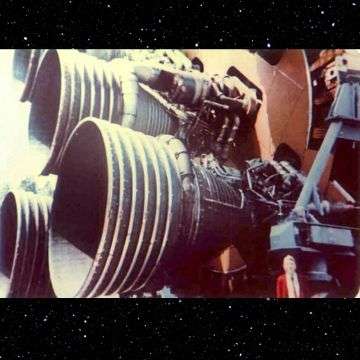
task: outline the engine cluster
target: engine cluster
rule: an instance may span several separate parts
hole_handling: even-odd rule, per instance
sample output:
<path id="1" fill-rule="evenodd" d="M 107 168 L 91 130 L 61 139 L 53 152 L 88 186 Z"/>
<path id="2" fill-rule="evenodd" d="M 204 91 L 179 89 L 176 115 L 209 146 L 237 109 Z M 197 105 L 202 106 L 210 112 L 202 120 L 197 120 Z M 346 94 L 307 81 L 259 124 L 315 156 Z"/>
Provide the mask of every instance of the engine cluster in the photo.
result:
<path id="1" fill-rule="evenodd" d="M 305 209 L 303 218 L 296 217 L 293 210 L 307 178 L 300 170 L 299 161 L 285 145 L 277 152 L 272 160 L 248 159 L 244 168 L 238 168 L 229 161 L 231 152 L 237 143 L 246 141 L 246 134 L 253 128 L 263 101 L 263 92 L 245 76 L 206 74 L 198 63 L 190 61 L 183 52 L 176 50 L 81 49 L 77 50 L 16 50 L 14 60 L 14 76 L 25 82 L 22 101 L 30 101 L 29 140 L 33 152 L 41 151 L 47 155 L 37 173 L 44 175 L 54 174 L 58 177 L 52 198 L 46 197 L 46 201 L 38 195 L 10 192 L 3 205 L 1 241 L 6 243 L 8 251 L 1 254 L 7 264 L 2 271 L 7 279 L 4 296 L 26 297 L 30 296 L 88 297 L 111 296 L 140 296 L 146 292 L 157 293 L 164 287 L 177 294 L 186 279 L 195 282 L 202 264 L 232 245 L 238 249 L 246 265 L 247 271 L 244 282 L 263 276 L 271 279 L 283 256 L 295 252 L 300 254 L 304 272 L 314 284 L 338 281 L 342 288 L 342 266 L 333 271 L 331 261 L 343 262 L 354 258 L 354 232 L 338 227 L 333 241 L 327 241 L 330 227 L 323 226 L 330 213 L 352 211 L 356 205 L 326 202 L 315 186 L 312 192 L 312 200 Z M 14 256 L 9 255 L 14 248 L 22 250 Z M 254 295 L 245 291 L 244 296 Z"/>

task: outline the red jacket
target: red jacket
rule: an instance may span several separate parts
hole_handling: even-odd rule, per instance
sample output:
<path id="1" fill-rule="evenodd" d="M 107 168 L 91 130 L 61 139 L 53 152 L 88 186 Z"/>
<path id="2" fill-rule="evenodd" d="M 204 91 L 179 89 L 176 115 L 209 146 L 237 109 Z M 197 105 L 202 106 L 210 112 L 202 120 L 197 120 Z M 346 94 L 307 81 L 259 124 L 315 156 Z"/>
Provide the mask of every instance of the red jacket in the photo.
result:
<path id="1" fill-rule="evenodd" d="M 276 297 L 279 298 L 288 298 L 288 292 L 286 278 L 286 276 L 287 275 L 283 274 L 278 276 L 276 284 Z M 300 289 L 300 298 L 305 298 L 307 294 L 307 290 L 306 279 L 298 274 L 298 278 Z"/>

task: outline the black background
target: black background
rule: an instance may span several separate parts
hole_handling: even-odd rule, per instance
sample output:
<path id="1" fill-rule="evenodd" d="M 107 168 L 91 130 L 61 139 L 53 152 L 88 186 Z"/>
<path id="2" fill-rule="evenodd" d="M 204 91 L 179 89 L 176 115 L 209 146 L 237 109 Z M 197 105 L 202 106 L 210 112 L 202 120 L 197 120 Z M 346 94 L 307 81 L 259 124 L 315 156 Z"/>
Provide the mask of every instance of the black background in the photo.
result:
<path id="1" fill-rule="evenodd" d="M 270 353 L 281 359 L 357 359 L 359 354 L 359 323 L 360 309 L 356 300 L 305 300 L 301 301 L 287 300 L 183 300 L 139 299 L 117 300 L 104 299 L 100 300 L 79 300 L 13 301 L 5 300 L 1 302 L 0 339 L 0 359 L 189 359 L 270 359 Z"/>
<path id="2" fill-rule="evenodd" d="M 323 359 L 350 359 L 359 357 L 360 333 L 360 302 L 355 300 L 307 300 L 297 301 L 275 300 L 218 300 L 142 299 L 112 300 L 0 300 L 0 359 L 191 359 L 269 359 L 271 353 L 280 358 Z M 67 1 L 62 4 L 57 0 L 46 6 L 39 1 L 3 1 L 0 10 L 0 34 L 2 48 L 107 48 L 292 48 L 296 47 L 315 48 L 360 48 L 360 0 L 342 1 L 339 7 L 335 1 L 288 1 L 259 1 L 197 1 L 156 2 L 148 0 L 145 5 L 130 1 Z"/>
<path id="3" fill-rule="evenodd" d="M 291 47 L 335 47 L 354 47 L 359 40 L 360 29 L 358 25 L 360 6 L 360 0 L 310 0 L 292 1 L 278 0 L 274 1 L 251 0 L 191 1 L 186 0 L 170 1 L 149 1 L 77 0 L 56 1 L 2 0 L 0 12 L 1 36 L 3 47 L 35 47 L 98 48 L 105 47 L 140 48 L 153 47 L 162 48 L 192 48 L 198 46 L 202 48 L 256 48 L 267 47 L 268 43 L 272 48 Z"/>

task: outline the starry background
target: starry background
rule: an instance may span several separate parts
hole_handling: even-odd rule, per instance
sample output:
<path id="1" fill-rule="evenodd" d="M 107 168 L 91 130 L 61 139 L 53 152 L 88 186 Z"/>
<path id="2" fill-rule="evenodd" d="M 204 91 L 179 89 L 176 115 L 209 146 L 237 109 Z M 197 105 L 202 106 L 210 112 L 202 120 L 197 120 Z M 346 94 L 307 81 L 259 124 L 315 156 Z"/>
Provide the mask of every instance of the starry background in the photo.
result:
<path id="1" fill-rule="evenodd" d="M 358 358 L 360 344 L 359 323 L 360 310 L 354 301 L 301 301 L 257 300 L 245 301 L 229 300 L 225 301 L 205 300 L 140 300 L 136 299 L 116 300 L 103 299 L 80 301 L 19 301 L 15 303 L 4 301 L 1 305 L 2 313 L 0 321 L 0 359 L 183 359 L 267 359 L 272 354 L 281 358 L 312 359 L 353 359 Z"/>
<path id="2" fill-rule="evenodd" d="M 77 48 L 118 46 L 135 48 L 158 47 L 173 48 L 175 44 L 179 48 L 250 47 L 264 48 L 269 47 L 312 47 L 326 44 L 331 47 L 339 45 L 339 38 L 343 47 L 351 47 L 359 40 L 360 29 L 357 25 L 360 13 L 360 0 L 342 0 L 339 7 L 339 1 L 332 0 L 272 1 L 257 0 L 187 1 L 146 1 L 139 3 L 134 1 L 85 0 L 48 1 L 46 6 L 39 0 L 33 6 L 29 6 L 29 1 L 15 0 L 4 0 L 1 4 L 0 18 L 2 43 L 19 47 L 31 47 L 35 44 L 39 47 L 72 47 Z"/>
<path id="3" fill-rule="evenodd" d="M 311 300 L 293 301 L 279 300 L 133 299 L 101 299 L 97 300 L 0 300 L 0 359 L 174 359 L 268 359 L 271 353 L 281 358 L 318 359 L 358 359 L 360 343 L 360 302 L 355 300 Z M 86 0 L 49 1 L 47 6 L 38 1 L 3 0 L 0 11 L 1 48 L 226 48 L 334 48 L 360 48 L 360 29 L 359 25 L 360 0 L 341 1 L 341 7 L 336 7 L 337 1 L 265 1 L 261 0 L 243 1 L 177 1 L 173 4 L 168 1 L 138 3 L 131 1 Z"/>

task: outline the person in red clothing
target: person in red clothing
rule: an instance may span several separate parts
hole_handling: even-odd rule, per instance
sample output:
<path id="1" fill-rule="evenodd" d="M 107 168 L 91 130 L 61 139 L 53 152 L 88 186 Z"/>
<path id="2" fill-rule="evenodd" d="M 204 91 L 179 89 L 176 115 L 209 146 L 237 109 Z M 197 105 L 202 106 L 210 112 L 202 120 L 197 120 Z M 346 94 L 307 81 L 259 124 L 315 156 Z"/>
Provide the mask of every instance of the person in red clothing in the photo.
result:
<path id="1" fill-rule="evenodd" d="M 296 269 L 296 262 L 293 256 L 288 255 L 283 258 L 283 268 L 285 273 L 278 276 L 276 284 L 276 294 L 277 298 L 302 298 L 306 297 L 306 284 L 305 279 L 301 276 L 297 274 Z"/>

